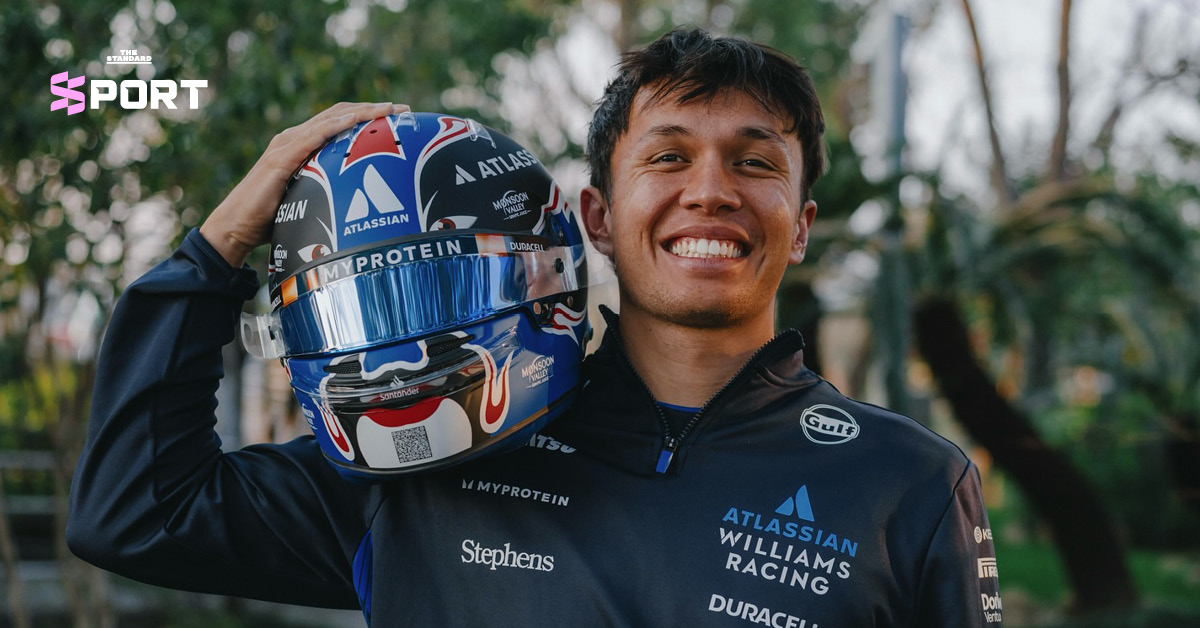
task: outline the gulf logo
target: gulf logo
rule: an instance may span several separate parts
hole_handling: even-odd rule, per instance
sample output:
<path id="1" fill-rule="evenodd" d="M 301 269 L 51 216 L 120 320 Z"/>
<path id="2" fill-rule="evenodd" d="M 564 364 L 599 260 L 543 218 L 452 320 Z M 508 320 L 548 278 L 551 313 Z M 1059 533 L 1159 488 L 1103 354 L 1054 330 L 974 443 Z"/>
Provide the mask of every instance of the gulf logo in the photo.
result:
<path id="1" fill-rule="evenodd" d="M 819 404 L 810 407 L 803 412 L 800 421 L 802 427 L 807 438 L 812 442 L 823 445 L 834 445 L 844 443 L 857 437 L 860 431 L 857 423 L 851 415 L 842 409 L 829 405 Z"/>

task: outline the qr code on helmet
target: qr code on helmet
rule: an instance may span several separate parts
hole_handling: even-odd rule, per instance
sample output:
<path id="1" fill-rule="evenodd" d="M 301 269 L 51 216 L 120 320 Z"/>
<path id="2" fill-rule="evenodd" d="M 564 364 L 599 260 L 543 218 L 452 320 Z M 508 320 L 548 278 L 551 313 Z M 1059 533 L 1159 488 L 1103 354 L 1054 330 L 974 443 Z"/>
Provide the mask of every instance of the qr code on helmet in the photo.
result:
<path id="1" fill-rule="evenodd" d="M 400 462 L 404 463 L 433 457 L 428 435 L 424 426 L 415 427 L 392 432 L 393 442 Z"/>

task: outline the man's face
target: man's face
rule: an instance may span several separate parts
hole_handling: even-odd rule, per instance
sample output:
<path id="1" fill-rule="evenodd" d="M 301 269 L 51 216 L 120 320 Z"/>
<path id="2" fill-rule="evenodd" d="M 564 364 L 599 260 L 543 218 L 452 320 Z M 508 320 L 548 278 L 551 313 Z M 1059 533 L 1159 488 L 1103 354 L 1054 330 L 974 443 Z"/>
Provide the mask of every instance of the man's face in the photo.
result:
<path id="1" fill-rule="evenodd" d="M 692 327 L 726 327 L 762 316 L 773 317 L 773 298 L 787 265 L 802 261 L 816 204 L 801 203 L 802 153 L 798 138 L 784 132 L 787 123 L 739 91 L 723 92 L 709 102 L 700 99 L 680 106 L 672 95 L 651 104 L 645 87 L 634 98 L 628 131 L 618 139 L 611 158 L 612 195 L 606 203 L 595 188 L 585 189 L 581 201 L 585 224 L 595 247 L 614 261 L 621 287 L 622 311 L 634 307 L 660 320 Z"/>

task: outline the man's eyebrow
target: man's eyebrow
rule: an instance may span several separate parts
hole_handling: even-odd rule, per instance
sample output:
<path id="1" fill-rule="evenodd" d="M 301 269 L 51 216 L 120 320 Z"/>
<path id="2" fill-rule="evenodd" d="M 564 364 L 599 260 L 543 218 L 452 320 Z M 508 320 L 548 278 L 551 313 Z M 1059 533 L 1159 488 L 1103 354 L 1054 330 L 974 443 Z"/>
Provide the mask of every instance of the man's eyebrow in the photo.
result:
<path id="1" fill-rule="evenodd" d="M 764 140 L 779 144 L 781 148 L 786 148 L 787 144 L 783 137 L 776 131 L 768 127 L 755 125 L 744 127 L 739 130 L 739 135 L 744 138 L 755 140 Z"/>
<path id="2" fill-rule="evenodd" d="M 787 143 L 781 134 L 770 127 L 758 125 L 753 125 L 740 128 L 737 135 L 745 139 L 767 141 L 773 143 L 786 150 Z M 650 128 L 643 134 L 641 142 L 656 138 L 690 137 L 695 134 L 687 127 L 675 124 L 661 124 Z"/>
<path id="3" fill-rule="evenodd" d="M 676 137 L 680 136 L 687 137 L 692 135 L 691 130 L 681 125 L 669 124 L 661 124 L 650 128 L 643 136 L 643 138 L 672 137 Z"/>

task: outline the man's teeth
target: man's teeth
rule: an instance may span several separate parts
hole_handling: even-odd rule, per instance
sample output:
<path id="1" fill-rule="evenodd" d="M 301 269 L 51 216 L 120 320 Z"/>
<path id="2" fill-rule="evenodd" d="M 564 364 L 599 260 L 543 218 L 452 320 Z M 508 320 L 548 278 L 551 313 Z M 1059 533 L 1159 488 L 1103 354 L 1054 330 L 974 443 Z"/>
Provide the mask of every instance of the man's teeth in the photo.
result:
<path id="1" fill-rule="evenodd" d="M 670 252 L 680 257 L 701 258 L 717 257 L 728 258 L 739 258 L 743 256 L 742 246 L 735 242 L 722 240 L 684 237 L 676 240 L 670 248 Z"/>

